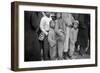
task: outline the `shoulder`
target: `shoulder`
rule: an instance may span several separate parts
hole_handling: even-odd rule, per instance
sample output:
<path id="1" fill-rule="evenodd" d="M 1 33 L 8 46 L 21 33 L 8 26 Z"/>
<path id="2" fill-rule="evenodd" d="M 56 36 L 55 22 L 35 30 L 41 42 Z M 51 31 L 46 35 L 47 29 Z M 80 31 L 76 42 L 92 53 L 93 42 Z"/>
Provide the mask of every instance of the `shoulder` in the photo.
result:
<path id="1" fill-rule="evenodd" d="M 41 19 L 41 22 L 46 22 L 46 17 L 44 15 Z"/>
<path id="2" fill-rule="evenodd" d="M 40 19 L 43 20 L 47 18 L 44 16 Z"/>

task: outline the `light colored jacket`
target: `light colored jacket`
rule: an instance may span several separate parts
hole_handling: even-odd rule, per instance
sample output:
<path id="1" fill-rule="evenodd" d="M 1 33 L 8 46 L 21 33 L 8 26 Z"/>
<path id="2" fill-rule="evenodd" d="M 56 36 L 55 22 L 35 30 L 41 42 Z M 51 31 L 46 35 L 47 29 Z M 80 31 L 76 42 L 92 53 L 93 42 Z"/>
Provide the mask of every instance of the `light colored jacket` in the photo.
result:
<path id="1" fill-rule="evenodd" d="M 48 40 L 50 47 L 56 46 L 56 37 L 54 29 L 50 28 L 48 36 Z"/>
<path id="2" fill-rule="evenodd" d="M 65 38 L 65 24 L 64 24 L 62 19 L 57 19 L 56 21 L 55 30 L 57 38 L 60 38 L 57 40 L 59 40 L 63 41 Z"/>

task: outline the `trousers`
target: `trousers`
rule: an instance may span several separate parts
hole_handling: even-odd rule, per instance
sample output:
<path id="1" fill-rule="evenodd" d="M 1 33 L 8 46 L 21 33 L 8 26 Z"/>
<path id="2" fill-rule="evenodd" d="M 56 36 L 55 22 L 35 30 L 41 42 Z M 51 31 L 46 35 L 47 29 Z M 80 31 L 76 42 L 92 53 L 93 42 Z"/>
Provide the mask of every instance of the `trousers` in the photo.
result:
<path id="1" fill-rule="evenodd" d="M 68 52 L 69 47 L 69 43 L 70 39 L 69 41 L 70 37 L 70 33 L 71 29 L 70 27 L 66 27 L 65 37 L 64 46 L 64 52 Z"/>
<path id="2" fill-rule="evenodd" d="M 44 40 L 43 41 L 43 59 L 45 60 L 49 60 L 50 59 L 49 52 L 50 51 L 49 48 L 48 36 L 45 36 Z"/>
<path id="3" fill-rule="evenodd" d="M 61 60 L 63 59 L 63 55 L 64 43 L 63 41 L 58 40 L 58 59 Z"/>
<path id="4" fill-rule="evenodd" d="M 50 47 L 50 58 L 51 60 L 55 60 L 56 58 L 57 51 L 56 46 L 56 44 L 54 47 Z"/>

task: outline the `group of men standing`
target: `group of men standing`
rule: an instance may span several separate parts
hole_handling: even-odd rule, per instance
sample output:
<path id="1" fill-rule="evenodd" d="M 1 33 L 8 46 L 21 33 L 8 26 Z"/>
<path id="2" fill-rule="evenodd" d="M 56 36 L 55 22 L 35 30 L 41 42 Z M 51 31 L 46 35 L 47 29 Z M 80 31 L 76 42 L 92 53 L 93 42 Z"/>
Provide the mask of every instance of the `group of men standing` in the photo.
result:
<path id="1" fill-rule="evenodd" d="M 40 37 L 44 39 L 42 41 L 43 45 L 43 56 L 44 58 L 42 59 L 47 60 L 57 60 L 55 59 L 61 60 L 65 59 L 70 58 L 72 57 L 74 52 L 76 40 L 77 40 L 78 26 L 79 22 L 73 18 L 72 14 L 68 13 L 51 13 L 51 16 L 50 13 L 46 12 L 45 11 L 45 15 L 41 18 L 40 24 L 40 28 L 42 32 L 43 34 L 44 32 L 44 35 Z"/>
<path id="2" fill-rule="evenodd" d="M 68 59 L 68 58 L 72 59 L 74 54 L 76 50 L 75 48 L 78 48 L 79 54 L 83 55 L 83 52 L 87 46 L 87 45 L 85 45 L 85 48 L 84 45 L 85 44 L 87 44 L 88 40 L 87 35 L 88 35 L 87 28 L 88 27 L 86 23 L 85 25 L 87 26 L 83 28 L 84 24 L 83 23 L 83 27 L 80 21 L 84 19 L 77 20 L 79 19 L 75 19 L 71 13 L 64 13 L 56 12 L 58 13 L 46 12 L 30 12 L 26 11 L 25 14 L 25 55 L 24 60 L 27 61 L 33 61 L 50 60 L 59 60 Z M 76 46 L 76 44 L 78 40 L 78 44 Z M 84 44 L 84 40 L 86 40 L 86 41 Z M 86 37 L 85 39 L 83 38 Z M 81 28 L 80 26 L 81 24 Z M 80 51 L 79 49 L 80 47 Z M 86 16 L 87 18 L 87 15 Z"/>

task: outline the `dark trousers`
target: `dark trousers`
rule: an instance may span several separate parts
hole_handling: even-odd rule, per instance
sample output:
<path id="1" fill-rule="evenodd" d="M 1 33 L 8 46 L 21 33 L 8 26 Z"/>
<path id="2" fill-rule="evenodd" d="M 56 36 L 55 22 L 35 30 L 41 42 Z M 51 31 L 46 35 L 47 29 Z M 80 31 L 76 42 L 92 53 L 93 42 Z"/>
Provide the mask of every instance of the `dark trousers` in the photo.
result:
<path id="1" fill-rule="evenodd" d="M 49 47 L 48 36 L 45 36 L 44 40 L 43 41 L 43 60 L 50 60 L 49 51 Z"/>
<path id="2" fill-rule="evenodd" d="M 82 55 L 86 54 L 85 53 L 85 48 L 81 46 L 80 47 L 79 54 Z"/>

